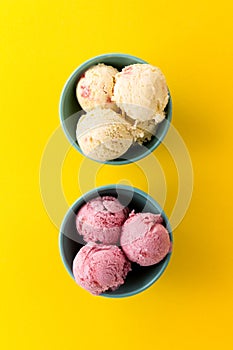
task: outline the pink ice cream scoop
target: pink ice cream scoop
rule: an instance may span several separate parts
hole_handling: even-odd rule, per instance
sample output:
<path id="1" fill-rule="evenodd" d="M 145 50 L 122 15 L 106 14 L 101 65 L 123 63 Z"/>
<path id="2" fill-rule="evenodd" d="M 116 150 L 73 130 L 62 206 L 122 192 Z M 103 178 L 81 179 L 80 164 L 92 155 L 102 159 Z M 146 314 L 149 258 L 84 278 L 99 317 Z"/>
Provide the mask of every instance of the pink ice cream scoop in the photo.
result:
<path id="1" fill-rule="evenodd" d="M 103 197 L 98 197 L 92 200 L 87 203 L 81 208 L 77 214 L 76 221 L 76 227 L 80 235 L 82 235 L 84 240 L 87 242 L 97 242 L 105 244 L 113 244 L 117 243 L 120 237 L 122 226 L 128 216 L 129 211 L 127 207 L 122 206 L 120 202 L 114 197 L 110 196 L 105 196 Z"/>
<path id="2" fill-rule="evenodd" d="M 94 295 L 98 295 L 109 290 L 114 290 L 124 283 L 124 280 L 126 276 L 131 269 L 131 265 L 120 248 L 114 245 L 104 245 L 92 243 L 88 243 L 87 245 L 83 246 L 77 254 L 73 262 L 73 272 L 76 282 L 82 287 Z"/>
<path id="3" fill-rule="evenodd" d="M 122 228 L 122 232 L 120 241 L 122 249 L 128 258 L 130 260 L 137 263 L 142 266 L 149 266 L 157 263 L 161 261 L 168 253 L 170 249 L 171 245 L 169 234 L 165 227 L 161 224 L 163 220 L 161 215 L 157 215 L 150 213 L 140 213 L 136 214 L 133 212 L 125 222 Z"/>

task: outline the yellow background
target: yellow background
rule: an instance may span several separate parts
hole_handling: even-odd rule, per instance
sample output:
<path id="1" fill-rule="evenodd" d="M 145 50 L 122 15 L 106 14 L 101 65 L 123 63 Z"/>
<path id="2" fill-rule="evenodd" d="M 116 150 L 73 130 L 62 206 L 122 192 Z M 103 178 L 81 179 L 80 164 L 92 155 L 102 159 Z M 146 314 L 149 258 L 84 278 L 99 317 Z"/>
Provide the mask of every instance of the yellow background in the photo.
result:
<path id="1" fill-rule="evenodd" d="M 1 232 L 0 258 L 1 278 L 0 300 L 1 306 L 0 349 L 141 349 L 232 349 L 233 239 L 232 214 L 232 57 L 232 12 L 231 1 L 147 1 L 100 1 L 42 0 L 1 0 L 0 5 L 0 56 L 1 152 Z M 175 245 L 171 263 L 159 281 L 146 291 L 134 297 L 117 300 L 91 296 L 76 285 L 68 275 L 60 259 L 58 248 L 58 228 L 50 220 L 42 204 L 39 185 L 39 167 L 44 148 L 52 133 L 59 126 L 58 105 L 61 90 L 68 76 L 80 63 L 93 56 L 109 52 L 120 52 L 132 54 L 160 67 L 165 74 L 173 99 L 173 123 L 182 136 L 188 148 L 192 159 L 195 178 L 193 196 L 189 209 L 180 225 L 174 232 Z M 118 182 L 125 179 L 143 190 L 147 189 L 146 176 L 133 165 L 116 168 L 106 166 L 101 169 L 96 179 L 96 185 Z M 69 205 L 80 195 L 77 178 L 80 162 L 84 159 L 72 148 L 65 159 L 62 179 Z M 169 213 L 176 194 L 177 181 L 173 180 L 174 167 L 165 148 L 161 146 L 155 152 L 165 171 L 168 185 L 168 199 L 165 207 Z"/>

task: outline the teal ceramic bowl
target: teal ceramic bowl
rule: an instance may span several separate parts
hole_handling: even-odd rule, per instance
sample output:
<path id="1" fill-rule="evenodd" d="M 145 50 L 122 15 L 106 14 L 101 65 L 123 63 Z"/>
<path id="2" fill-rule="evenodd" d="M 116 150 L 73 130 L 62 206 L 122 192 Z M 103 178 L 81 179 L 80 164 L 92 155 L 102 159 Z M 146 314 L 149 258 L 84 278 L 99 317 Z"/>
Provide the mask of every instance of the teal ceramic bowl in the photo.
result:
<path id="1" fill-rule="evenodd" d="M 61 94 L 59 110 L 61 124 L 66 135 L 71 144 L 81 153 L 83 154 L 76 140 L 76 127 L 78 120 L 84 112 L 82 110 L 76 98 L 76 89 L 77 83 L 86 70 L 92 66 L 101 63 L 112 66 L 120 70 L 128 65 L 139 63 L 147 63 L 147 62 L 139 58 L 130 55 L 118 53 L 111 53 L 109 54 L 105 54 L 92 58 L 81 65 L 71 74 L 66 83 Z M 118 165 L 128 164 L 136 161 L 148 155 L 157 148 L 165 136 L 169 128 L 172 116 L 172 101 L 170 95 L 169 101 L 165 109 L 166 117 L 159 125 L 155 134 L 150 141 L 145 143 L 141 146 L 137 144 L 133 145 L 124 155 L 116 159 L 104 162 L 105 164 Z"/>
<path id="2" fill-rule="evenodd" d="M 129 207 L 130 210 L 135 210 L 135 212 L 150 212 L 156 214 L 161 214 L 164 220 L 164 225 L 167 229 L 169 233 L 171 242 L 173 242 L 172 231 L 167 217 L 157 202 L 146 193 L 136 188 L 120 185 L 109 185 L 94 189 L 78 199 L 72 206 L 67 213 L 60 228 L 59 243 L 60 254 L 63 262 L 68 272 L 73 279 L 72 264 L 76 255 L 82 246 L 86 244 L 76 230 L 76 215 L 79 209 L 88 201 L 99 196 L 104 196 L 108 195 L 117 197 L 122 204 Z M 100 296 L 115 298 L 121 298 L 135 295 L 143 291 L 149 287 L 162 275 L 168 264 L 172 253 L 170 251 L 163 260 L 157 264 L 147 267 L 143 267 L 135 263 L 132 263 L 132 271 L 129 272 L 126 278 L 125 283 L 116 290 L 103 293 Z"/>

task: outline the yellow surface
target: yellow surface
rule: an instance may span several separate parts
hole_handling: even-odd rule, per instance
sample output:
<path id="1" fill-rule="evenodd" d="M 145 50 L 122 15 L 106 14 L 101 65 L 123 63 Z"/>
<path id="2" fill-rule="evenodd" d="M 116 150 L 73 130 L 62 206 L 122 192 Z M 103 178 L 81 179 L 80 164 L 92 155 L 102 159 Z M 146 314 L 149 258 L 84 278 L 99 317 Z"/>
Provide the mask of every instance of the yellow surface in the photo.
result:
<path id="1" fill-rule="evenodd" d="M 232 308 L 233 283 L 232 276 L 233 260 L 232 256 L 233 238 L 232 215 L 232 57 L 232 12 L 231 1 L 140 1 L 91 1 L 1 0 L 0 5 L 0 37 L 1 171 L 1 229 L 0 258 L 1 280 L 0 298 L 1 302 L 0 349 L 135 349 L 232 349 Z M 172 260 L 166 272 L 158 282 L 146 291 L 134 297 L 117 300 L 91 296 L 76 285 L 68 275 L 62 264 L 58 250 L 58 228 L 50 221 L 41 201 L 39 182 L 40 161 L 47 141 L 59 124 L 58 113 L 58 103 L 61 90 L 69 74 L 83 61 L 93 56 L 107 52 L 123 52 L 138 56 L 161 68 L 165 74 L 173 97 L 173 124 L 183 137 L 191 155 L 195 178 L 193 196 L 188 212 L 174 233 L 175 244 Z M 137 165 L 116 168 L 103 166 L 95 177 L 96 185 L 127 181 L 142 189 L 147 190 L 146 176 L 141 170 L 136 171 Z M 84 158 L 72 149 L 67 153 L 62 172 L 62 183 L 69 205 L 81 194 L 78 184 L 78 169 Z M 177 191 L 177 182 L 173 177 L 175 167 L 163 145 L 155 153 L 166 173 L 168 190 L 165 209 L 170 213 Z M 54 207 L 59 205 L 54 194 Z M 88 177 L 84 186 L 89 188 Z"/>

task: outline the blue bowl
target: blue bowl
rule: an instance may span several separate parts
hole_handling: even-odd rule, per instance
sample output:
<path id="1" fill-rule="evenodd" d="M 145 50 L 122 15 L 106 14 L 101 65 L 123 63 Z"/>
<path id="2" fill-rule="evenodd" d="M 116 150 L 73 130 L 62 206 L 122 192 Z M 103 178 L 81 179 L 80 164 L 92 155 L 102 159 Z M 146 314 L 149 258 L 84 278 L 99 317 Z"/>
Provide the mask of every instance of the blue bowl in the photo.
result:
<path id="1" fill-rule="evenodd" d="M 167 229 L 169 233 L 171 242 L 173 242 L 172 231 L 167 217 L 157 202 L 150 196 L 146 193 L 136 188 L 122 185 L 108 185 L 91 190 L 77 200 L 68 211 L 64 219 L 60 229 L 59 240 L 59 247 L 62 260 L 68 272 L 72 278 L 74 278 L 72 268 L 73 260 L 80 249 L 86 244 L 76 230 L 76 215 L 79 209 L 88 201 L 99 196 L 104 196 L 108 195 L 116 197 L 123 205 L 128 206 L 130 210 L 135 210 L 135 212 L 150 212 L 156 214 L 161 214 L 164 220 L 164 225 Z M 120 286 L 117 290 L 103 293 L 100 296 L 115 298 L 119 298 L 132 296 L 143 291 L 149 287 L 162 275 L 168 264 L 172 253 L 170 251 L 165 258 L 157 264 L 151 266 L 143 267 L 135 263 L 132 263 L 132 270 L 127 276 L 124 285 Z"/>
<path id="2" fill-rule="evenodd" d="M 76 95 L 76 89 L 77 83 L 86 70 L 92 66 L 101 63 L 112 66 L 120 70 L 128 65 L 139 63 L 147 63 L 147 62 L 139 58 L 130 55 L 118 53 L 112 53 L 108 54 L 105 54 L 92 58 L 81 65 L 71 74 L 66 83 L 61 94 L 59 110 L 61 124 L 68 139 L 75 148 L 82 154 L 83 154 L 76 140 L 76 128 L 78 120 L 83 113 L 82 109 L 77 100 Z M 124 155 L 119 158 L 113 160 L 102 162 L 106 164 L 117 165 L 129 164 L 145 157 L 157 148 L 165 136 L 169 128 L 172 116 L 172 102 L 170 94 L 169 101 L 165 109 L 166 118 L 159 125 L 155 134 L 152 139 L 141 146 L 137 144 L 133 145 Z"/>

